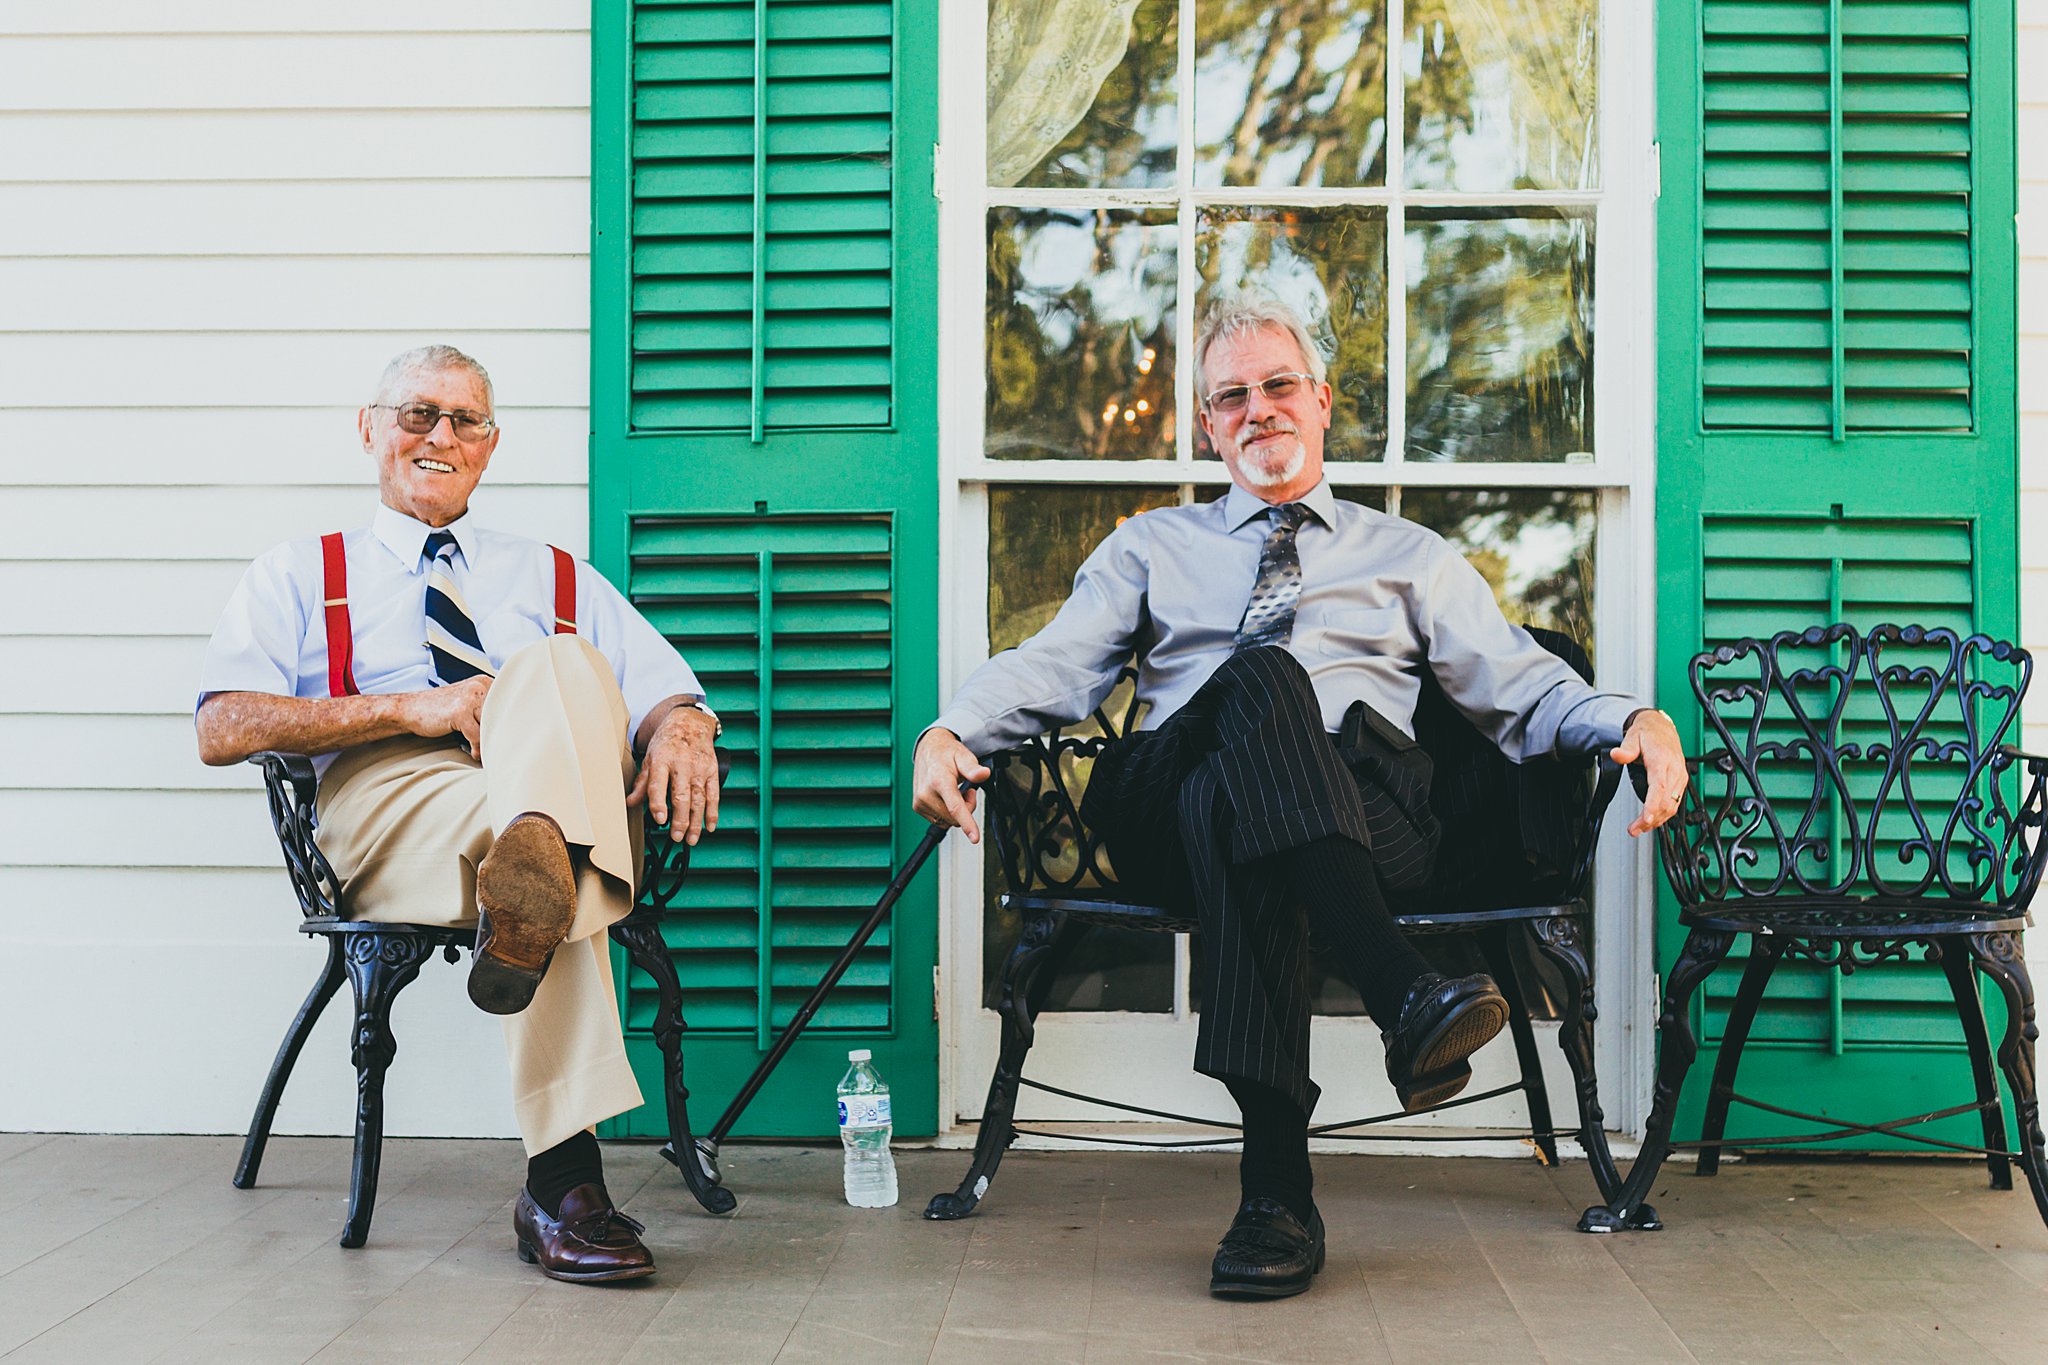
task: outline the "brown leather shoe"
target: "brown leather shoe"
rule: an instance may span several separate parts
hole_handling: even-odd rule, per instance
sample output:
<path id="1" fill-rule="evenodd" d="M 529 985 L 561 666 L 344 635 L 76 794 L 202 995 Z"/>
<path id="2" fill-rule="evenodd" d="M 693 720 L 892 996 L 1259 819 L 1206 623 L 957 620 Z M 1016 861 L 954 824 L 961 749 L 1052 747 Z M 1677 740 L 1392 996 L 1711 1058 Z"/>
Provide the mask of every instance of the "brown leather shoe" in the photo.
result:
<path id="1" fill-rule="evenodd" d="M 533 812 L 515 817 L 497 837 L 478 870 L 479 925 L 467 992 L 481 1010 L 500 1015 L 517 1014 L 529 1005 L 554 952 L 568 934 L 576 909 L 575 877 L 566 842 L 553 820 Z"/>
<path id="2" fill-rule="evenodd" d="M 639 1237 L 644 1225 L 615 1209 L 602 1185 L 587 1182 L 570 1190 L 561 1200 L 559 1217 L 550 1219 L 524 1187 L 515 1208 L 514 1227 L 520 1259 L 539 1266 L 545 1276 L 569 1282 L 607 1282 L 651 1276 L 656 1268 L 650 1253 Z"/>

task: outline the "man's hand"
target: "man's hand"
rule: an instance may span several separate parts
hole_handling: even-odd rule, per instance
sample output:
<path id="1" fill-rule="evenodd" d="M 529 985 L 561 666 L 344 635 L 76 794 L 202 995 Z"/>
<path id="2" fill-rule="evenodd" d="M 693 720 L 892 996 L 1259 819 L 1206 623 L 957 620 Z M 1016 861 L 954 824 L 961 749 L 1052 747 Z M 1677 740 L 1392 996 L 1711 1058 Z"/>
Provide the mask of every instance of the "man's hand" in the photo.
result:
<path id="1" fill-rule="evenodd" d="M 435 738 L 451 734 L 461 734 L 474 757 L 481 759 L 481 713 L 493 679 L 486 675 L 478 675 L 461 682 L 403 695 L 403 718 L 409 732 L 422 737 Z"/>
<path id="2" fill-rule="evenodd" d="M 647 801 L 649 817 L 659 824 L 669 824 L 671 840 L 696 845 L 702 834 L 716 830 L 719 799 L 719 779 L 713 745 L 716 723 L 710 715 L 694 706 L 676 705 L 670 708 L 648 743 L 645 756 L 626 798 L 629 807 Z"/>
<path id="3" fill-rule="evenodd" d="M 959 791 L 962 781 L 977 784 L 987 781 L 991 771 L 949 730 L 934 726 L 921 737 L 914 753 L 913 806 L 917 813 L 933 823 L 962 829 L 971 843 L 979 841 L 978 826 L 974 817 L 975 793 Z"/>
<path id="4" fill-rule="evenodd" d="M 1609 752 L 1613 761 L 1625 767 L 1641 759 L 1646 773 L 1646 793 L 1640 813 L 1627 832 L 1636 837 L 1662 826 L 1675 815 L 1689 781 L 1681 742 L 1673 720 L 1660 710 L 1644 710 L 1636 715 L 1620 744 Z"/>

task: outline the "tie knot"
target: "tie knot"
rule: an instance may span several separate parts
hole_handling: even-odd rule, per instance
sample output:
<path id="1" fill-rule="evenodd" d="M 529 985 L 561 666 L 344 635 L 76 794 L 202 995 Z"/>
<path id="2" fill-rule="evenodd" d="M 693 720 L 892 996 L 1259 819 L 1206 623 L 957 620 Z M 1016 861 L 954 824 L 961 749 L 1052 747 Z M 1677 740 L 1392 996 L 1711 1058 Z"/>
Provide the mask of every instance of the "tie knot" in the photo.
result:
<path id="1" fill-rule="evenodd" d="M 1276 522 L 1297 529 L 1311 513 L 1304 502 L 1290 502 L 1272 506 L 1271 513 Z"/>
<path id="2" fill-rule="evenodd" d="M 447 554 L 456 543 L 453 533 L 443 530 L 439 530 L 430 533 L 425 542 L 425 555 L 429 558 L 439 558 Z"/>

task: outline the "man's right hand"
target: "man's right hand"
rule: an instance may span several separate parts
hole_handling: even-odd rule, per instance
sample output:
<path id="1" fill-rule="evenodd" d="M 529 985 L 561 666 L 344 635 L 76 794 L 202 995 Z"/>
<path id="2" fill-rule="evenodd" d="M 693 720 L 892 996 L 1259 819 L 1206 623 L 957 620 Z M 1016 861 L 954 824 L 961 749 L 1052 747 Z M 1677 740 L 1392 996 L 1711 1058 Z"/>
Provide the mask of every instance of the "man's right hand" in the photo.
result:
<path id="1" fill-rule="evenodd" d="M 918 814 L 935 823 L 962 829 L 971 843 L 979 841 L 978 826 L 974 817 L 975 792 L 961 792 L 960 783 L 981 784 L 992 774 L 952 731 L 934 726 L 919 739 L 914 755 L 913 806 Z"/>
<path id="2" fill-rule="evenodd" d="M 409 732 L 427 739 L 452 734 L 461 734 L 475 758 L 481 759 L 481 712 L 493 679 L 486 675 L 478 675 L 458 683 L 405 694 L 404 718 Z"/>

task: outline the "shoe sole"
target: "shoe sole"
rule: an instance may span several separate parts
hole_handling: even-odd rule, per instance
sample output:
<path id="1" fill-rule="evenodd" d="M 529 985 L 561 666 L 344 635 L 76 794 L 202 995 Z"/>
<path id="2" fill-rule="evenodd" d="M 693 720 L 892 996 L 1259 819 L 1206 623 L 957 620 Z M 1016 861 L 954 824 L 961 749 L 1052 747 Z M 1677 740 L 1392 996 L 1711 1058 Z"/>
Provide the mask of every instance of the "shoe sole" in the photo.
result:
<path id="1" fill-rule="evenodd" d="M 1416 1113 L 1441 1105 L 1456 1097 L 1471 1082 L 1472 1074 L 1469 1065 L 1461 1063 L 1442 1072 L 1415 1077 L 1406 1087 L 1396 1087 L 1405 1112 Z"/>
<path id="2" fill-rule="evenodd" d="M 1505 1000 L 1497 994 L 1478 997 L 1452 1014 L 1441 1023 L 1436 1034 L 1425 1039 L 1411 1067 L 1419 1085 L 1427 1078 L 1450 1072 L 1497 1035 L 1507 1023 L 1508 1009 Z"/>
<path id="3" fill-rule="evenodd" d="M 476 952 L 467 985 L 471 999 L 482 1011 L 502 1015 L 519 1013 L 529 1005 L 554 952 L 568 934 L 576 908 L 574 873 L 564 841 L 547 822 L 535 819 L 515 820 L 494 842 L 477 873 L 478 900 L 489 919 L 490 940 Z"/>
<path id="4" fill-rule="evenodd" d="M 1309 1278 L 1296 1283 L 1268 1284 L 1213 1279 L 1209 1288 L 1212 1297 L 1273 1299 L 1295 1296 L 1311 1288 L 1313 1276 L 1322 1273 L 1326 1262 L 1326 1244 L 1317 1247 Z"/>
<path id="5" fill-rule="evenodd" d="M 653 1265 L 579 1274 L 554 1270 L 541 1262 L 537 1251 L 528 1243 L 522 1240 L 517 1245 L 519 1258 L 525 1263 L 537 1266 L 546 1277 L 572 1283 L 589 1283 L 612 1282 L 642 1278 L 653 1275 L 656 1269 Z"/>

